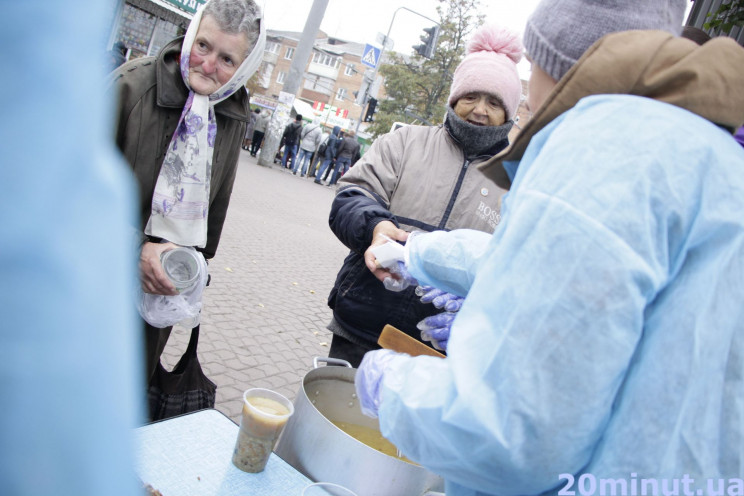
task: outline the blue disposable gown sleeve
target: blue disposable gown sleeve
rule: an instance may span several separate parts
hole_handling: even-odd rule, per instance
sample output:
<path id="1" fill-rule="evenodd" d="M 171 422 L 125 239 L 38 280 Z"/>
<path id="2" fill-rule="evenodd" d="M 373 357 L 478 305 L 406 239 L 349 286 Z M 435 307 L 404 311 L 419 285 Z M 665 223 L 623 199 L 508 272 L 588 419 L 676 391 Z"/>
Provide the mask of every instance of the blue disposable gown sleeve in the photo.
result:
<path id="1" fill-rule="evenodd" d="M 460 229 L 448 232 L 440 231 L 412 236 L 406 244 L 406 262 L 409 272 L 423 285 L 429 285 L 462 297 L 466 296 L 473 282 L 478 266 L 486 253 L 491 234 L 469 229 Z"/>

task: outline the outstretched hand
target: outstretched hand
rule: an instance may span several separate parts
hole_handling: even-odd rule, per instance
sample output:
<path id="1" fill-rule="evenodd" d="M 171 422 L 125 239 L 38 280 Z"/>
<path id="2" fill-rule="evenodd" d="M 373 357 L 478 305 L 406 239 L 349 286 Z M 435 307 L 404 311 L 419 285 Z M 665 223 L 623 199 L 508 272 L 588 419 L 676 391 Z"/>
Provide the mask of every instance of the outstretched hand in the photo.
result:
<path id="1" fill-rule="evenodd" d="M 382 383 L 386 370 L 389 365 L 396 357 L 409 355 L 385 349 L 371 351 L 365 354 L 355 376 L 355 388 L 361 410 L 364 415 L 377 419 L 381 401 Z"/>
<path id="2" fill-rule="evenodd" d="M 375 276 L 378 280 L 383 281 L 387 278 L 398 279 L 394 272 L 387 268 L 380 266 L 371 250 L 373 247 L 384 244 L 388 242 L 388 238 L 397 241 L 405 242 L 409 236 L 408 232 L 398 228 L 392 221 L 382 221 L 375 226 L 373 233 L 372 242 L 369 248 L 365 251 L 364 256 L 365 263 L 367 267 Z"/>

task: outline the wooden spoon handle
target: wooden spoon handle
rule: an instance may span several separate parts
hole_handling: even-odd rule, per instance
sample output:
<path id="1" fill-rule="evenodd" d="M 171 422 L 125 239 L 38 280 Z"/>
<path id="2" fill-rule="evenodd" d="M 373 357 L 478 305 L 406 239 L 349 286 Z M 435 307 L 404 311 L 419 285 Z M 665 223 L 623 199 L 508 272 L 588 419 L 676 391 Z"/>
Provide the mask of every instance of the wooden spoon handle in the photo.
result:
<path id="1" fill-rule="evenodd" d="M 446 356 L 431 348 L 396 328 L 390 325 L 385 325 L 381 334 L 378 340 L 378 344 L 383 348 L 399 352 L 406 353 L 412 356 L 417 356 L 424 355 L 442 358 Z"/>

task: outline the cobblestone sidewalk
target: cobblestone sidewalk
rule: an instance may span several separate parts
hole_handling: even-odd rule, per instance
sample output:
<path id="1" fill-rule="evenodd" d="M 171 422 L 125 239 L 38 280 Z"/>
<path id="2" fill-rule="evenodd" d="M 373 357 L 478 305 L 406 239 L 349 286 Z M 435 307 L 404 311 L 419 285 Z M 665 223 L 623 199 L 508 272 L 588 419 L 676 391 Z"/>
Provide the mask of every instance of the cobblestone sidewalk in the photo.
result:
<path id="1" fill-rule="evenodd" d="M 231 201 L 217 254 L 210 264 L 211 283 L 205 292 L 198 356 L 206 375 L 218 385 L 216 408 L 239 423 L 243 390 L 253 387 L 270 388 L 294 400 L 304 375 L 312 368 L 312 357 L 327 355 L 332 334 L 325 328 L 332 314 L 325 301 L 348 250 L 333 234 L 327 224 L 334 193 L 333 188 L 313 184 L 313 180 L 293 175 L 278 165 L 269 168 L 261 166 L 246 152 L 242 152 Z M 164 365 L 169 371 L 176 363 L 188 344 L 190 330 L 176 326 L 163 355 Z"/>

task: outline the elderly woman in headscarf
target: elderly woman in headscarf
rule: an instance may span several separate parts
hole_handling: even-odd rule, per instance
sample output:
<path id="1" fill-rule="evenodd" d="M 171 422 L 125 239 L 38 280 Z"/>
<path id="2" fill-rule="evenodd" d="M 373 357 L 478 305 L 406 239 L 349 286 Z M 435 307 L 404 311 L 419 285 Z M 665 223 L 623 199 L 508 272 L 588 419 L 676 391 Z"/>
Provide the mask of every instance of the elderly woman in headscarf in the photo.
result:
<path id="1" fill-rule="evenodd" d="M 141 58 L 127 63 L 112 73 L 112 89 L 118 93 L 117 119 L 115 125 L 115 141 L 133 170 L 139 185 L 140 201 L 138 233 L 140 245 L 140 270 L 142 290 L 148 294 L 177 295 L 176 289 L 164 272 L 160 262 L 161 253 L 179 246 L 194 247 L 208 259 L 214 256 L 220 237 L 234 181 L 241 144 L 250 115 L 249 100 L 244 85 L 257 69 L 261 61 L 265 44 L 265 30 L 260 9 L 253 0 L 211 0 L 197 11 L 184 37 L 175 39 L 166 45 L 156 57 Z M 172 328 L 156 329 L 145 323 L 147 378 L 149 382 Z"/>

